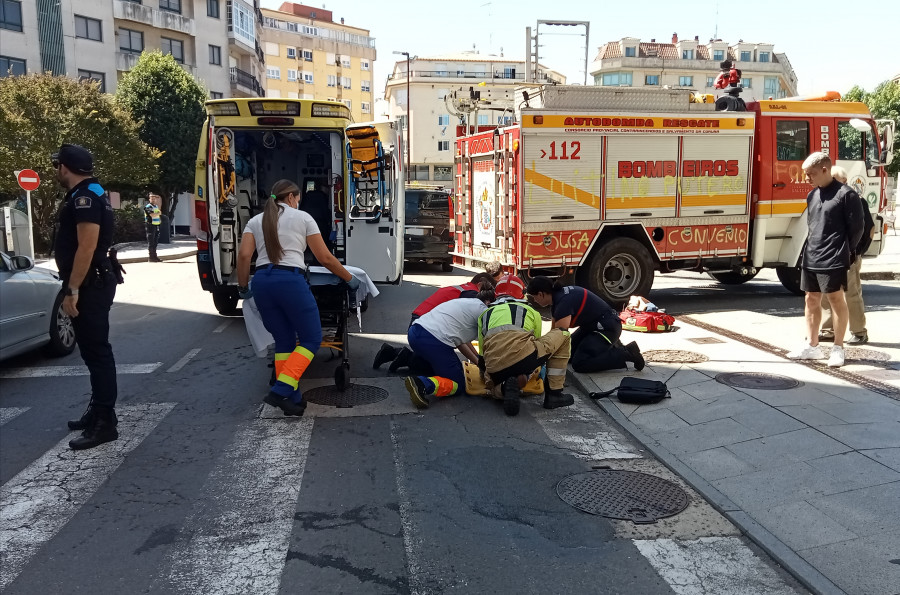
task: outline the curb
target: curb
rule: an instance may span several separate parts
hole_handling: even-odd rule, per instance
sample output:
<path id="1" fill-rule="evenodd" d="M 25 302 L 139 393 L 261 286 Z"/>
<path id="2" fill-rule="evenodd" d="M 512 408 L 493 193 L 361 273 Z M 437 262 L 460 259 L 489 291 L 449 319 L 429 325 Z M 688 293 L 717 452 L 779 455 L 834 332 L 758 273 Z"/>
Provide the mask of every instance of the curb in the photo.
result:
<path id="1" fill-rule="evenodd" d="M 196 255 L 198 250 L 194 250 L 186 251 L 181 253 L 173 254 L 160 254 L 159 258 L 163 261 L 175 260 L 190 256 Z M 140 263 L 148 262 L 149 258 L 149 254 L 145 256 L 137 256 L 120 258 L 118 259 L 120 264 Z"/>
<path id="2" fill-rule="evenodd" d="M 895 281 L 900 280 L 900 272 L 860 272 L 860 280 L 880 280 Z"/>
<path id="3" fill-rule="evenodd" d="M 633 423 L 612 403 L 607 399 L 596 399 L 596 404 L 616 421 L 615 422 L 641 444 L 674 473 L 680 477 L 702 496 L 721 514 L 734 524 L 752 541 L 770 556 L 804 586 L 814 593 L 822 595 L 846 595 L 846 593 L 820 572 L 713 486 L 677 458 L 674 454 L 647 435 Z M 573 371 L 568 376 L 586 397 L 591 391 L 586 382 L 592 382 L 587 376 Z"/>

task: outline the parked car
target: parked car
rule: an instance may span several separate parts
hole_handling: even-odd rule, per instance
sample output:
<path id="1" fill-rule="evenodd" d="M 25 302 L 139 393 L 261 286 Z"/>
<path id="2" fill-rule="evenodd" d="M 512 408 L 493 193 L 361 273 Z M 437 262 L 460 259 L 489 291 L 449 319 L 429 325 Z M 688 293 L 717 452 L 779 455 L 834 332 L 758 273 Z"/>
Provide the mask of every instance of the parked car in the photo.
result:
<path id="1" fill-rule="evenodd" d="M 74 329 L 70 317 L 62 310 L 63 292 L 62 281 L 54 271 L 34 266 L 33 260 L 26 256 L 10 256 L 0 251 L 0 360 L 8 358 L 43 346 L 46 356 L 57 357 L 71 354 L 76 345 Z"/>
<path id="2" fill-rule="evenodd" d="M 405 260 L 409 262 L 440 263 L 443 271 L 448 272 L 453 268 L 451 252 L 453 248 L 453 241 L 449 229 L 452 202 L 450 191 L 440 187 L 406 187 L 405 194 L 405 212 L 406 220 L 404 242 Z"/>

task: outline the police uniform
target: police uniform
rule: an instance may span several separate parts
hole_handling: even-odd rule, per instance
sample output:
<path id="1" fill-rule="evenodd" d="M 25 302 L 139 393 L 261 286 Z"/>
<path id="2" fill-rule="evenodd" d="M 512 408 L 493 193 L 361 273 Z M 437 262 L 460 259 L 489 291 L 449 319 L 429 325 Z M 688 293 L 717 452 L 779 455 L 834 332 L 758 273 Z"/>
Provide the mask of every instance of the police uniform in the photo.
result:
<path id="1" fill-rule="evenodd" d="M 144 208 L 146 219 L 146 226 L 148 242 L 149 258 L 150 262 L 160 262 L 157 252 L 157 248 L 160 231 L 161 219 L 161 211 L 159 207 L 152 203 L 147 203 Z"/>
<path id="2" fill-rule="evenodd" d="M 57 267 L 67 293 L 74 289 L 78 290 L 77 308 L 78 314 L 72 321 L 81 356 L 89 371 L 92 393 L 90 405 L 82 419 L 69 424 L 71 429 L 85 429 L 84 439 L 88 437 L 98 418 L 102 418 L 106 435 L 114 434 L 117 438 L 114 408 L 117 397 L 116 366 L 109 338 L 109 313 L 115 296 L 117 281 L 108 253 L 112 240 L 114 228 L 114 217 L 107 193 L 95 178 L 91 177 L 81 181 L 67 192 L 59 210 L 54 250 Z M 97 244 L 87 274 L 78 289 L 69 285 L 78 246 L 77 226 L 80 222 L 98 224 L 100 228 Z M 75 173 L 92 171 L 92 157 L 84 148 L 64 144 L 57 159 Z M 89 448 L 97 444 L 90 443 L 80 448 Z"/>

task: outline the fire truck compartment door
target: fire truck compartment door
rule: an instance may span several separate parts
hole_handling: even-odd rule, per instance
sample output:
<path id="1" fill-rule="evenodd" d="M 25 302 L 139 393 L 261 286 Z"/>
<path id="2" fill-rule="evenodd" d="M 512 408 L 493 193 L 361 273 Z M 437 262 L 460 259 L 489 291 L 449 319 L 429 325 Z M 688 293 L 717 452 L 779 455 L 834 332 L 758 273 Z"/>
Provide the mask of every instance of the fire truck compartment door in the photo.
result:
<path id="1" fill-rule="evenodd" d="M 767 119 L 771 129 L 768 139 L 774 139 L 774 147 L 760 147 L 763 158 L 760 176 L 760 203 L 758 215 L 779 217 L 800 215 L 806 209 L 806 198 L 812 187 L 805 181 L 802 163 L 811 152 L 821 150 L 818 142 L 813 145 L 812 140 L 819 131 L 813 130 L 813 122 L 806 118 L 780 118 L 772 117 Z M 770 161 L 766 163 L 768 157 Z"/>
<path id="2" fill-rule="evenodd" d="M 606 219 L 635 219 L 653 217 L 672 217 L 676 215 L 678 147 L 678 136 L 650 137 L 644 135 L 612 136 L 608 137 L 605 184 Z"/>
<path id="3" fill-rule="evenodd" d="M 524 161 L 523 167 L 524 179 L 522 206 L 524 223 L 535 223 L 562 220 L 597 221 L 600 217 L 602 174 L 602 139 L 600 135 L 548 132 L 529 134 L 523 139 Z"/>
<path id="4" fill-rule="evenodd" d="M 698 135 L 683 137 L 681 175 L 681 216 L 744 215 L 747 211 L 748 199 L 751 138 L 747 136 Z"/>

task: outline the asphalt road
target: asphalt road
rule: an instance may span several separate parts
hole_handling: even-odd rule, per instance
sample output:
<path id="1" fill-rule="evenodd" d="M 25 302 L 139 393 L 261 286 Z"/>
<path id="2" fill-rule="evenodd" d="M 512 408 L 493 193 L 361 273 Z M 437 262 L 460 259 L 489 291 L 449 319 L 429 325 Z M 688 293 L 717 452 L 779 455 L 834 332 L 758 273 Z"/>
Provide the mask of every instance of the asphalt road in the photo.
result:
<path id="1" fill-rule="evenodd" d="M 4 506 L 0 521 L 0 589 L 9 594 L 88 593 L 560 593 L 790 593 L 803 591 L 688 487 L 689 507 L 681 514 L 646 526 L 586 514 L 564 503 L 555 492 L 561 478 L 600 466 L 645 472 L 684 484 L 625 437 L 593 403 L 579 395 L 573 408 L 546 412 L 534 398 L 524 401 L 521 416 L 507 419 L 495 402 L 471 397 L 450 398 L 419 414 L 412 409 L 400 379 L 370 368 L 380 342 L 404 337 L 410 310 L 437 286 L 457 283 L 469 273 L 441 274 L 427 267 L 410 268 L 401 287 L 386 287 L 363 316 L 363 331 L 351 339 L 352 374 L 356 383 L 385 388 L 388 398 L 371 405 L 342 409 L 311 405 L 303 419 L 286 419 L 261 404 L 271 370 L 251 350 L 241 317 L 220 317 L 198 283 L 192 258 L 158 264 L 131 264 L 112 313 L 112 341 L 120 369 L 120 441 L 77 455 L 67 450 L 65 421 L 79 416 L 89 397 L 88 377 L 51 366 L 80 366 L 78 354 L 51 362 L 34 353 L 0 363 L 0 502 Z M 779 299 L 786 306 L 799 298 L 759 293 L 753 284 L 724 293 L 700 287 L 678 291 L 659 285 L 652 296 L 674 312 L 731 307 L 755 308 Z M 336 362 L 320 351 L 301 388 L 329 385 Z"/>

